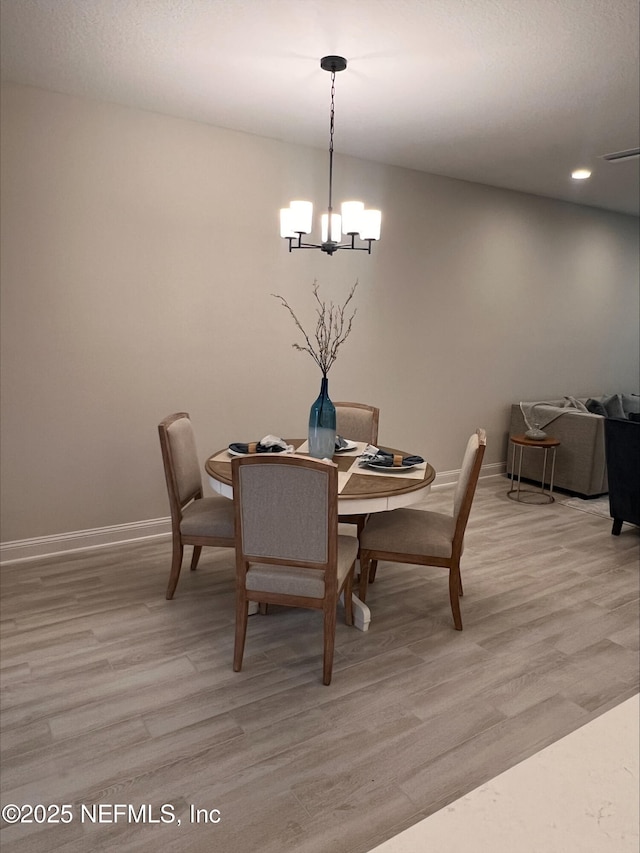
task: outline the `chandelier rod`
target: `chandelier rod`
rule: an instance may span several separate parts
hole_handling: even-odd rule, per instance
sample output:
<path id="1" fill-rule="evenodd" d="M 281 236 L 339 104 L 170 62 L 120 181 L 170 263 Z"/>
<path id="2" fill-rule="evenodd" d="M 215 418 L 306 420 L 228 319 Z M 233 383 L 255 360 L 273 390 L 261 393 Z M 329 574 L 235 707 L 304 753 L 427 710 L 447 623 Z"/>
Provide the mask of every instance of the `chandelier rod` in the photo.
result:
<path id="1" fill-rule="evenodd" d="M 329 195 L 328 212 L 330 218 L 332 211 L 332 187 L 333 165 L 334 141 L 334 125 L 335 103 L 335 70 L 332 68 L 331 75 L 331 97 L 330 120 L 330 135 L 329 158 Z M 330 220 L 329 218 L 329 229 L 330 227 Z"/>

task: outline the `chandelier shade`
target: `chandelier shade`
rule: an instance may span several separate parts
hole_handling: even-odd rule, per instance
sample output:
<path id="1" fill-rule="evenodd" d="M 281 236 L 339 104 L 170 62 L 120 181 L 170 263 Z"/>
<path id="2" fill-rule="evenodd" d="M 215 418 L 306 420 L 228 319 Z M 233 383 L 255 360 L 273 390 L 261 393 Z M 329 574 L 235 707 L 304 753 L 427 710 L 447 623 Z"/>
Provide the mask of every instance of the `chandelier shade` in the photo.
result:
<path id="1" fill-rule="evenodd" d="M 329 192 L 327 212 L 321 215 L 321 243 L 302 242 L 303 236 L 311 233 L 313 226 L 313 203 L 308 201 L 297 200 L 291 201 L 289 207 L 280 209 L 280 236 L 288 241 L 290 252 L 296 249 L 319 249 L 330 256 L 339 250 L 352 250 L 365 251 L 371 254 L 372 243 L 380 239 L 381 227 L 381 210 L 366 209 L 363 202 L 353 200 L 342 202 L 341 213 L 334 212 L 332 183 L 333 175 L 335 92 L 335 73 L 346 69 L 348 60 L 338 56 L 326 56 L 321 59 L 321 68 L 331 73 L 330 141 L 329 148 Z M 348 238 L 347 242 L 340 242 L 343 235 Z M 356 245 L 357 238 L 366 245 Z"/>
<path id="2" fill-rule="evenodd" d="M 289 208 L 284 208 L 280 210 L 280 222 L 281 228 L 280 233 L 281 237 L 295 237 L 300 233 L 305 234 L 310 233 L 312 229 L 313 213 L 313 204 L 310 202 L 297 200 L 291 202 Z"/>

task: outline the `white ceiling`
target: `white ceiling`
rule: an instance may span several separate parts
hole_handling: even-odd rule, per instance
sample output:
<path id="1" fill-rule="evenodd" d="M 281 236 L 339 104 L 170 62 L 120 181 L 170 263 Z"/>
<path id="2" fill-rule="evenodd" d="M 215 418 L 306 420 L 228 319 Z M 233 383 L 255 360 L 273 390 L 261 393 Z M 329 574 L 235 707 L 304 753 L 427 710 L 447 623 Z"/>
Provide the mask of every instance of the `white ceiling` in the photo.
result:
<path id="1" fill-rule="evenodd" d="M 614 210 L 639 214 L 639 159 L 609 164 L 600 155 L 639 146 L 639 0 L 0 0 L 2 79 L 110 101 L 319 148 L 328 148 L 330 76 L 319 68 L 319 58 L 330 53 L 346 56 L 350 66 L 336 78 L 336 151 L 386 163 Z M 572 168 L 588 166 L 594 171 L 590 180 L 579 184 L 569 178 Z"/>

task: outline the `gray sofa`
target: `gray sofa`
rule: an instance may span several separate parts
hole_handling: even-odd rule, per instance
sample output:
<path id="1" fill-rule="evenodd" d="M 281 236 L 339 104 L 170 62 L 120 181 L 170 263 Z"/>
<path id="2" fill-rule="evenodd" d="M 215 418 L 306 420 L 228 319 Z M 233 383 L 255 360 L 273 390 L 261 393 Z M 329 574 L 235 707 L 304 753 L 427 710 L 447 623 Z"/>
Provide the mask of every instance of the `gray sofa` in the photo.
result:
<path id="1" fill-rule="evenodd" d="M 605 450 L 604 416 L 596 414 L 586 413 L 573 409 L 565 409 L 561 415 L 543 428 L 547 435 L 557 438 L 561 443 L 557 450 L 554 480 L 554 486 L 582 496 L 594 496 L 608 492 Z M 541 481 L 543 452 L 524 449 L 522 460 L 522 477 L 537 482 Z M 519 403 L 511 406 L 509 435 L 524 434 L 527 429 Z M 511 475 L 512 455 L 512 445 L 509 444 L 507 458 L 507 473 Z M 559 407 L 566 406 L 566 399 L 547 401 Z M 517 475 L 518 454 L 516 454 L 516 471 Z M 548 464 L 547 475 L 548 481 L 550 469 Z M 579 398 L 584 403 L 588 398 Z"/>

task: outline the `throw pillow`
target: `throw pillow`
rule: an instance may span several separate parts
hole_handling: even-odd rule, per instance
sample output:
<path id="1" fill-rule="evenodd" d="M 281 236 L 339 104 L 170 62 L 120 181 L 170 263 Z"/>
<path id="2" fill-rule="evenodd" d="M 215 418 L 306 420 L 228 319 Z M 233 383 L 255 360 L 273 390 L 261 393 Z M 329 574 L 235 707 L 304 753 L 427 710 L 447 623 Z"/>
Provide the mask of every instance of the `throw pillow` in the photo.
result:
<path id="1" fill-rule="evenodd" d="M 603 404 L 598 400 L 593 398 L 589 398 L 586 402 L 586 407 L 588 412 L 606 417 L 607 416 L 607 412 Z"/>
<path id="2" fill-rule="evenodd" d="M 616 395 L 605 396 L 600 399 L 605 408 L 608 417 L 615 418 L 625 418 L 626 416 L 622 404 L 622 399 L 620 394 L 614 394 Z"/>
<path id="3" fill-rule="evenodd" d="M 627 416 L 632 413 L 636 414 L 640 414 L 640 396 L 636 395 L 621 394 L 622 402 L 622 407 L 624 412 Z"/>

